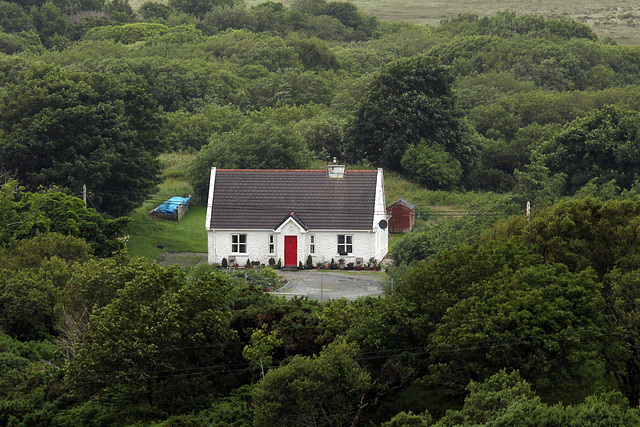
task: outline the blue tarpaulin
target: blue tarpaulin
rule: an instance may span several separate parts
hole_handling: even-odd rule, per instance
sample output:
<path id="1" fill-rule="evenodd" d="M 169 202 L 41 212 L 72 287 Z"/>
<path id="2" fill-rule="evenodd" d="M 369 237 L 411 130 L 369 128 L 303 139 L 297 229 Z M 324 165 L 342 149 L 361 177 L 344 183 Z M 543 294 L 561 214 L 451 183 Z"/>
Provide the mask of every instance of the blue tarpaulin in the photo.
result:
<path id="1" fill-rule="evenodd" d="M 190 202 L 191 197 L 176 197 L 171 198 L 159 206 L 153 211 L 156 212 L 168 215 L 175 215 L 177 210 L 178 206 L 183 204 L 188 205 Z"/>

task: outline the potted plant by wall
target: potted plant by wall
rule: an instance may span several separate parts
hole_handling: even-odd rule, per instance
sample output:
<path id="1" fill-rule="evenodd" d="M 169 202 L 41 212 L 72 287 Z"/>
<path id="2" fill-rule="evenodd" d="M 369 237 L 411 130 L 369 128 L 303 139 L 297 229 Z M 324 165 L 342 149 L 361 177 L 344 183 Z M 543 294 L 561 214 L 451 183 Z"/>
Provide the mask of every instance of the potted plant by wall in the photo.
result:
<path id="1" fill-rule="evenodd" d="M 317 270 L 321 270 L 325 263 L 321 262 L 318 262 L 316 265 Z"/>
<path id="2" fill-rule="evenodd" d="M 345 260 L 344 258 L 340 258 L 338 261 L 338 267 L 340 270 L 344 270 L 345 266 Z"/>
<path id="3" fill-rule="evenodd" d="M 221 267 L 225 269 L 228 267 L 228 262 L 226 258 L 223 258 L 221 262 Z"/>
<path id="4" fill-rule="evenodd" d="M 251 265 L 254 269 L 259 269 L 261 264 L 260 261 L 253 261 L 252 260 Z"/>
<path id="5" fill-rule="evenodd" d="M 280 257 L 277 262 L 276 267 L 277 269 L 281 269 L 282 265 L 282 262 Z"/>
<path id="6" fill-rule="evenodd" d="M 306 265 L 307 269 L 312 269 L 313 267 L 313 263 L 311 254 L 310 256 L 309 254 L 306 261 Z"/>
<path id="7" fill-rule="evenodd" d="M 301 261 L 299 261 L 298 268 L 299 270 L 303 270 L 304 268 L 304 267 Z"/>
<path id="8" fill-rule="evenodd" d="M 379 267 L 379 265 L 376 259 L 377 258 L 372 257 L 369 261 L 372 267 L 373 271 L 377 271 Z"/>
<path id="9" fill-rule="evenodd" d="M 349 270 L 353 270 L 354 268 L 354 264 L 355 266 L 354 262 L 350 262 L 348 263 L 347 264 L 347 269 Z"/>
<path id="10" fill-rule="evenodd" d="M 276 263 L 275 259 L 273 258 L 269 258 L 268 263 L 271 268 L 274 268 Z"/>
<path id="11" fill-rule="evenodd" d="M 245 266 L 245 268 L 249 269 L 250 267 L 251 269 L 251 263 L 249 259 L 248 258 Z"/>

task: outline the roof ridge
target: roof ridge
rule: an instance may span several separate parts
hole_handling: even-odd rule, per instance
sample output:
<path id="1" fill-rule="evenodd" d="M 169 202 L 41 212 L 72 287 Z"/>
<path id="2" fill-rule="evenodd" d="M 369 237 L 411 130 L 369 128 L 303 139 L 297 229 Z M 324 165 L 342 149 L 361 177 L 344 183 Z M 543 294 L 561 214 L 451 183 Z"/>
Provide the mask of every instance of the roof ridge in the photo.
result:
<path id="1" fill-rule="evenodd" d="M 326 169 L 217 169 L 217 171 L 237 171 L 258 172 L 326 172 Z M 377 172 L 377 170 L 360 170 L 350 169 L 345 172 L 349 173 L 354 172 Z"/>

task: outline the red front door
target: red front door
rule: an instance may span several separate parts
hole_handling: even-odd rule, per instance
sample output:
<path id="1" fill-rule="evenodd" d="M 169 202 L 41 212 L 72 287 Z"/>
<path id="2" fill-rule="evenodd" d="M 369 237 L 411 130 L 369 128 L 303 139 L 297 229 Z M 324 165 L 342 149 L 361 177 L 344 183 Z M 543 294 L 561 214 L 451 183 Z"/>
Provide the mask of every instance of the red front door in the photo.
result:
<path id="1" fill-rule="evenodd" d="M 297 236 L 285 236 L 284 239 L 285 240 L 284 247 L 284 266 L 297 266 Z"/>

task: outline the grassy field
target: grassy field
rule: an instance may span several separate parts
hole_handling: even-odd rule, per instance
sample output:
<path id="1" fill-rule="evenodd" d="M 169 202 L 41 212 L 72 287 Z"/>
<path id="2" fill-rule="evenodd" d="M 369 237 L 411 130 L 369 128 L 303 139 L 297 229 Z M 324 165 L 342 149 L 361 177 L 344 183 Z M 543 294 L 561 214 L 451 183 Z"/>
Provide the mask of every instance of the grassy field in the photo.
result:
<path id="1" fill-rule="evenodd" d="M 170 179 L 161 186 L 160 192 L 153 196 L 153 201 L 147 202 L 132 214 L 133 221 L 127 229 L 127 234 L 129 235 L 128 246 L 129 253 L 133 256 L 142 256 L 152 260 L 158 260 L 163 252 L 207 252 L 207 239 L 205 229 L 206 208 L 202 206 L 193 206 L 179 222 L 168 221 L 151 218 L 147 213 L 162 203 L 157 200 L 165 200 L 175 195 L 184 196 L 190 194 L 188 186 L 175 184 L 183 184 Z M 174 190 L 180 187 L 184 190 Z"/>
<path id="2" fill-rule="evenodd" d="M 127 229 L 129 253 L 133 256 L 141 256 L 151 260 L 158 260 L 165 252 L 207 252 L 207 238 L 205 229 L 206 207 L 197 202 L 186 214 L 179 223 L 151 218 L 147 213 L 172 196 L 188 196 L 192 191 L 184 176 L 185 166 L 193 155 L 172 153 L 161 156 L 161 160 L 165 166 L 163 176 L 165 180 L 160 187 L 159 192 L 154 195 L 140 208 L 131 214 L 133 221 Z"/>

